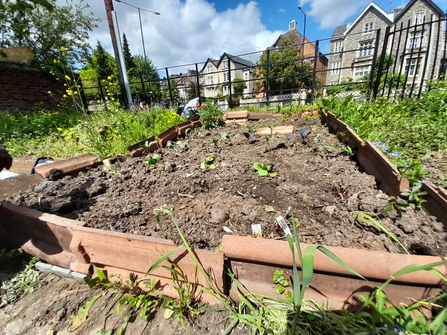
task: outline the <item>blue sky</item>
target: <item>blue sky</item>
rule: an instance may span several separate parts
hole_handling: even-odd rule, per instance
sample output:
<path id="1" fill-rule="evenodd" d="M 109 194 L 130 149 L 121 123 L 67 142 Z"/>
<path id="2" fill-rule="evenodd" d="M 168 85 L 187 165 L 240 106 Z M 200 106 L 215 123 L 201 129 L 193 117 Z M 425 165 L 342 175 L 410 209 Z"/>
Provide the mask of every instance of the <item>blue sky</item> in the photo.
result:
<path id="1" fill-rule="evenodd" d="M 279 35 L 287 31 L 289 22 L 293 20 L 297 20 L 299 32 L 303 33 L 304 13 L 297 9 L 299 5 L 306 14 L 306 36 L 312 40 L 324 40 L 329 38 L 337 26 L 353 21 L 369 3 L 369 0 L 260 0 L 256 1 L 228 0 L 165 0 L 161 1 L 149 0 L 121 0 L 140 8 L 160 12 L 160 16 L 141 11 L 142 24 L 147 56 L 153 61 L 157 68 L 162 68 L 176 65 L 205 62 L 207 58 L 218 58 L 224 52 L 236 55 L 260 51 L 273 44 Z M 113 1 L 118 20 L 120 32 L 126 34 L 132 54 L 143 54 L 139 21 L 138 10 L 124 3 Z M 99 28 L 89 35 L 93 47 L 98 39 L 104 48 L 113 54 L 103 1 L 87 1 L 96 16 L 104 19 Z M 374 2 L 388 12 L 390 8 L 390 0 L 378 0 Z M 408 0 L 391 1 L 391 9 L 407 4 Z M 447 0 L 436 0 L 434 1 L 443 11 L 447 10 Z M 245 58 L 256 62 L 258 55 L 250 55 Z M 322 51 L 326 53 L 329 43 L 322 43 Z M 62 5 L 66 0 L 58 0 Z M 182 71 L 173 69 L 173 73 Z"/>

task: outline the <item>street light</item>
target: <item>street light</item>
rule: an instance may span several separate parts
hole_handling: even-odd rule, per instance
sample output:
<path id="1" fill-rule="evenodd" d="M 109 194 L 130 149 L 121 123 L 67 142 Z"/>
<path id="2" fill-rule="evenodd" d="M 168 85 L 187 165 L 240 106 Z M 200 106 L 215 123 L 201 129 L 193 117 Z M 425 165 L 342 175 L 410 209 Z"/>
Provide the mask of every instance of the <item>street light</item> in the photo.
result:
<path id="1" fill-rule="evenodd" d="M 146 76 L 149 77 L 147 65 L 147 59 L 146 55 L 144 37 L 143 32 L 141 15 L 141 11 L 143 11 L 155 14 L 156 15 L 160 15 L 160 13 L 158 12 L 152 11 L 138 7 L 121 0 L 116 0 L 117 2 L 125 4 L 134 8 L 137 8 L 138 10 L 139 19 L 141 36 L 142 42 L 144 59 L 145 63 Z"/>
<path id="2" fill-rule="evenodd" d="M 305 12 L 303 11 L 302 7 L 299 6 L 298 9 L 303 13 L 304 17 L 304 28 L 303 33 L 305 39 L 306 36 L 306 17 L 307 17 Z"/>

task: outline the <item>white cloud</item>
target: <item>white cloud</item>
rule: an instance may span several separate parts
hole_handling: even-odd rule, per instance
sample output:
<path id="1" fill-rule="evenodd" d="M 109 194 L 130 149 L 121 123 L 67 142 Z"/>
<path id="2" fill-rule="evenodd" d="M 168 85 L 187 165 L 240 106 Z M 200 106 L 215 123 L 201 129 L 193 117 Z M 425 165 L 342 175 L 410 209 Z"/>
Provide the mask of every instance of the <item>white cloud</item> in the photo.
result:
<path id="1" fill-rule="evenodd" d="M 217 12 L 214 5 L 205 0 L 165 0 L 160 2 L 140 0 L 127 0 L 126 2 L 137 7 L 162 13 L 158 16 L 152 13 L 140 11 L 147 57 L 151 59 L 158 68 L 184 64 L 205 62 L 207 58 L 217 58 L 224 52 L 236 55 L 263 50 L 272 44 L 283 31 L 268 31 L 261 21 L 261 12 L 256 2 L 252 1 L 227 10 L 222 12 Z M 143 54 L 140 25 L 139 21 L 138 10 L 125 4 L 114 1 L 114 7 L 117 13 L 120 32 L 126 34 L 132 55 Z M 91 46 L 95 47 L 98 39 L 105 49 L 113 55 L 110 35 L 103 1 L 96 1 L 90 4 L 92 10 L 96 17 L 100 17 L 104 20 L 100 25 L 90 36 Z M 255 56 L 248 56 L 247 59 L 254 61 Z M 62 4 L 65 0 L 57 0 Z"/>
<path id="2" fill-rule="evenodd" d="M 349 17 L 357 13 L 367 5 L 371 0 L 306 0 L 300 0 L 299 5 L 302 7 L 307 5 L 311 8 L 306 12 L 317 22 L 319 22 L 319 29 L 327 29 L 336 27 L 344 24 Z"/>

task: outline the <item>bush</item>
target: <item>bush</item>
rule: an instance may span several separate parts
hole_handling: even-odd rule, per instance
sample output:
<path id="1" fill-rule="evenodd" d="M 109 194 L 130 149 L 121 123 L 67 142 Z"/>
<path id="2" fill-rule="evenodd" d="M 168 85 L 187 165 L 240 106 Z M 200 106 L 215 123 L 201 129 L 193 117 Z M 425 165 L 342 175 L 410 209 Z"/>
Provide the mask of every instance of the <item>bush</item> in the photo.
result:
<path id="1" fill-rule="evenodd" d="M 205 129 L 209 129 L 217 127 L 223 124 L 224 123 L 223 116 L 223 111 L 221 111 L 217 105 L 213 104 L 205 105 L 205 104 L 200 107 L 199 112 L 200 118 Z"/>

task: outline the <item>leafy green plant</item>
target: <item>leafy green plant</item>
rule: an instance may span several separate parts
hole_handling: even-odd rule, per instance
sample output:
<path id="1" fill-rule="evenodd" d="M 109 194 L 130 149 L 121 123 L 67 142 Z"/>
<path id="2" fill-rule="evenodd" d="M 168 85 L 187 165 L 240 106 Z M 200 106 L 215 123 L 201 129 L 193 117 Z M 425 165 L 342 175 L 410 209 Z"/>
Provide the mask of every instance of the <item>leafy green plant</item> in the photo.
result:
<path id="1" fill-rule="evenodd" d="M 218 139 L 213 139 L 210 141 L 212 145 L 217 146 L 226 139 L 230 138 L 229 137 L 229 133 L 227 132 L 222 132 L 220 138 Z"/>
<path id="2" fill-rule="evenodd" d="M 209 156 L 205 158 L 204 162 L 202 162 L 200 167 L 205 170 L 207 168 L 211 169 L 211 170 L 216 168 L 215 164 L 214 166 L 215 157 L 211 157 Z"/>
<path id="3" fill-rule="evenodd" d="M 253 165 L 253 168 L 257 171 L 259 176 L 263 177 L 267 176 L 272 177 L 276 177 L 277 175 L 277 173 L 276 172 L 272 172 L 273 168 L 274 165 L 272 164 L 269 165 L 257 162 L 256 161 Z"/>
<path id="4" fill-rule="evenodd" d="M 289 300 L 292 296 L 289 291 L 285 292 L 285 288 L 290 286 L 291 285 L 290 280 L 285 278 L 283 270 L 278 270 L 278 269 L 274 271 L 272 282 L 276 285 L 275 292 L 280 295 L 284 293 Z"/>
<path id="5" fill-rule="evenodd" d="M 147 165 L 149 166 L 153 166 L 156 165 L 159 159 L 159 155 L 158 154 L 154 154 L 153 156 L 149 158 L 145 161 L 142 163 Z"/>
<path id="6" fill-rule="evenodd" d="M 355 156 L 355 152 L 353 148 L 351 148 L 348 144 L 345 149 L 341 152 L 351 157 Z"/>
<path id="7" fill-rule="evenodd" d="M 207 105 L 202 105 L 199 110 L 200 119 L 204 128 L 206 129 L 210 129 L 215 128 L 224 123 L 223 116 L 223 111 L 221 111 L 217 105 L 213 104 L 205 104 Z"/>
<path id="8" fill-rule="evenodd" d="M 393 233 L 386 228 L 380 221 L 378 217 L 374 214 L 372 213 L 368 213 L 360 211 L 355 211 L 354 213 L 353 211 L 354 218 L 354 222 L 353 220 L 352 226 L 354 226 L 355 222 L 359 222 L 365 224 L 374 228 L 384 233 L 391 239 L 395 242 L 408 254 L 409 254 L 408 250 L 406 249 Z"/>
<path id="9" fill-rule="evenodd" d="M 417 209 L 421 209 L 423 208 L 423 204 L 427 202 L 423 197 L 423 196 L 427 195 L 427 191 L 421 191 L 422 183 L 418 182 L 415 182 L 410 189 L 404 190 L 405 191 L 400 194 L 404 197 L 407 198 L 409 204 L 412 208 Z"/>

